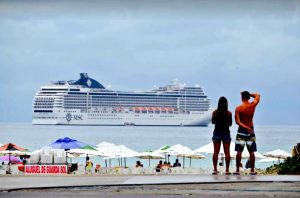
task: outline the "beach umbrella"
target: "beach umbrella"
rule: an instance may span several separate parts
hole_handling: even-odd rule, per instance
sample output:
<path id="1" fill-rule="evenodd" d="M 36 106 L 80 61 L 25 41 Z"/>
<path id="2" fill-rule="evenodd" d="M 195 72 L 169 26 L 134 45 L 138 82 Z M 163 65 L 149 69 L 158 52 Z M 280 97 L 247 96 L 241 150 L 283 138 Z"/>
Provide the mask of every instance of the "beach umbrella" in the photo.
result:
<path id="1" fill-rule="evenodd" d="M 21 162 L 21 159 L 19 157 L 13 156 L 5 155 L 0 157 L 0 161 L 7 161 L 12 163 L 16 163 Z"/>
<path id="2" fill-rule="evenodd" d="M 168 149 L 171 147 L 169 145 L 165 145 L 163 146 L 158 149 L 152 152 L 164 155 L 167 160 Z"/>
<path id="3" fill-rule="evenodd" d="M 112 156 L 119 150 L 115 144 L 107 142 L 103 142 L 96 145 L 96 150 L 98 150 L 100 152 L 101 156 L 111 157 Z"/>
<path id="4" fill-rule="evenodd" d="M 17 144 L 9 143 L 4 145 L 3 144 L 0 148 L 0 151 L 17 151 L 15 150 L 21 151 L 25 151 L 26 149 L 16 145 Z"/>
<path id="5" fill-rule="evenodd" d="M 118 146 L 117 146 L 119 150 L 118 151 L 118 155 L 117 153 L 118 158 L 121 158 L 121 165 L 122 163 L 122 158 L 124 158 L 124 164 L 126 168 L 126 158 L 129 158 L 134 157 L 140 153 L 138 152 L 137 152 L 129 148 L 124 145 L 120 145 Z"/>
<path id="6" fill-rule="evenodd" d="M 114 158 L 118 158 L 116 157 L 119 153 L 119 149 L 118 146 L 112 143 L 106 142 L 102 142 L 96 145 L 96 149 L 100 152 L 101 156 L 105 156 L 106 157 L 102 159 L 105 159 L 105 163 L 107 166 L 107 160 L 109 160 L 109 167 L 110 165 L 111 159 Z"/>
<path id="7" fill-rule="evenodd" d="M 10 154 L 14 156 L 17 156 L 30 155 L 30 152 L 29 151 L 25 151 L 13 150 L 12 151 L 8 150 L 3 150 L 5 151 L 0 151 L 0 155 L 5 155 Z"/>
<path id="8" fill-rule="evenodd" d="M 165 145 L 163 146 L 158 149 L 154 151 L 153 152 L 153 153 L 166 154 L 170 151 L 167 150 L 171 147 L 169 145 Z"/>
<path id="9" fill-rule="evenodd" d="M 54 142 L 49 145 L 50 147 L 58 149 L 71 149 L 80 148 L 88 145 L 87 143 L 81 142 L 77 140 L 66 137 L 64 138 L 62 138 L 58 139 Z"/>
<path id="10" fill-rule="evenodd" d="M 113 147 L 117 146 L 115 144 L 108 142 L 104 142 L 106 141 L 102 142 L 96 145 L 97 148 L 102 148 Z"/>
<path id="11" fill-rule="evenodd" d="M 202 159 L 206 157 L 201 154 L 196 152 L 195 152 L 189 148 L 180 144 L 178 144 L 171 146 L 168 150 L 168 154 L 179 157 L 183 157 L 183 167 L 184 169 L 185 161 L 185 157 L 189 158 L 190 160 L 190 168 L 191 166 L 191 159 L 193 158 L 198 159 Z"/>
<path id="12" fill-rule="evenodd" d="M 285 151 L 280 149 L 278 149 L 268 152 L 264 153 L 263 155 L 267 157 L 270 157 L 280 159 L 285 159 L 289 157 L 291 157 L 293 156 L 289 153 Z"/>
<path id="13" fill-rule="evenodd" d="M 242 153 L 242 158 L 247 159 L 245 158 L 250 158 L 250 155 L 247 149 L 245 147 Z M 263 159 L 266 158 L 266 157 L 262 155 L 262 154 L 257 151 L 255 153 L 255 158 Z M 238 152 L 234 151 L 232 152 L 231 153 L 231 158 L 236 158 L 236 153 Z"/>
<path id="14" fill-rule="evenodd" d="M 134 157 L 139 154 L 139 153 L 131 149 L 130 149 L 124 145 L 115 145 L 110 143 L 104 142 L 103 143 L 96 145 L 98 146 L 97 149 L 102 155 L 107 157 L 109 159 L 118 159 L 120 165 L 120 161 L 122 167 L 123 157 L 124 159 L 124 164 L 126 168 L 126 158 L 133 157 Z M 121 158 L 121 162 L 120 160 Z"/>
<path id="15" fill-rule="evenodd" d="M 200 153 L 213 154 L 214 152 L 214 147 L 213 142 L 210 142 L 210 143 L 203 146 L 199 148 L 194 150 L 195 153 Z M 234 152 L 234 147 L 235 143 L 233 142 L 231 142 L 230 147 L 230 152 L 231 158 L 235 158 L 236 154 L 235 150 Z M 221 158 L 223 160 L 225 156 L 224 149 L 223 150 L 223 145 L 221 145 L 219 153 L 219 158 Z"/>
<path id="16" fill-rule="evenodd" d="M 121 145 L 117 146 L 119 150 L 118 150 L 120 157 L 126 157 L 124 158 L 129 157 L 134 157 L 140 153 L 138 152 L 137 152 L 129 148 L 124 145 Z"/>
<path id="17" fill-rule="evenodd" d="M 161 154 L 150 151 L 147 151 L 140 153 L 136 156 L 135 157 L 142 159 L 148 159 L 149 161 L 149 168 L 150 166 L 150 160 L 153 159 L 162 159 L 166 158 L 162 155 Z"/>
<path id="18" fill-rule="evenodd" d="M 22 152 L 26 150 L 26 149 L 16 145 L 17 144 L 9 143 L 7 144 L 6 144 L 0 147 L 0 153 L 4 154 L 8 154 L 9 158 L 10 159 L 11 156 L 11 154 L 16 153 L 20 151 Z M 9 159 L 9 161 L 10 163 L 10 160 Z"/>
<path id="19" fill-rule="evenodd" d="M 88 155 L 92 155 L 101 156 L 100 152 L 91 146 L 88 145 L 80 148 L 71 149 L 67 151 L 69 153 L 73 155 L 75 154 L 76 155 L 81 155 L 83 154 Z"/>
<path id="20" fill-rule="evenodd" d="M 211 143 L 210 143 L 199 148 L 195 150 L 193 150 L 197 153 L 202 153 L 213 154 L 214 152 L 214 146 L 212 141 Z M 231 142 L 230 147 L 230 157 L 234 159 L 235 158 L 237 153 L 235 150 L 235 142 Z M 245 147 L 242 153 L 242 158 L 249 158 L 250 156 L 248 151 Z M 222 159 L 225 157 L 224 148 L 223 150 L 223 145 L 221 145 L 219 155 Z M 258 158 L 266 158 L 263 155 L 258 152 L 255 152 L 255 157 Z"/>
<path id="21" fill-rule="evenodd" d="M 270 162 L 280 162 L 285 160 L 283 159 L 273 158 L 267 157 L 263 159 L 262 159 L 256 162 L 264 163 L 267 162 L 265 163 Z"/>

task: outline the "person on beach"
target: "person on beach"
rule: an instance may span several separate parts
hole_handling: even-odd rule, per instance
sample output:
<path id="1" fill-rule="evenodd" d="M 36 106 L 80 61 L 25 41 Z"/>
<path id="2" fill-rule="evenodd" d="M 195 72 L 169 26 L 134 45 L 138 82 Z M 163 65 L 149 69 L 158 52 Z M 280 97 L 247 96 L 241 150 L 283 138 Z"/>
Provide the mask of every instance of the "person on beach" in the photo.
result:
<path id="1" fill-rule="evenodd" d="M 254 129 L 253 119 L 255 111 L 255 109 L 260 100 L 260 94 L 256 93 L 251 93 L 251 94 L 247 91 L 242 91 L 241 94 L 242 104 L 236 107 L 235 114 L 235 119 L 236 123 L 239 127 L 237 132 L 235 146 L 235 151 L 237 151 L 236 160 L 236 170 L 235 174 L 240 174 L 239 165 L 241 161 L 241 155 L 243 151 L 245 144 L 246 144 L 250 157 L 250 173 L 251 175 L 255 175 L 256 173 L 254 169 L 255 165 L 255 156 L 254 152 L 257 151 L 256 140 Z M 253 100 L 254 101 L 249 101 L 252 96 Z"/>
<path id="2" fill-rule="evenodd" d="M 136 168 L 143 167 L 143 163 L 142 165 L 140 161 L 136 161 Z"/>
<path id="3" fill-rule="evenodd" d="M 213 160 L 213 173 L 211 174 L 216 175 L 218 172 L 217 167 L 218 161 L 218 157 L 220 149 L 221 143 L 223 143 L 223 147 L 225 155 L 226 170 L 225 174 L 230 174 L 229 170 L 230 160 L 230 145 L 231 139 L 229 127 L 232 125 L 232 114 L 228 109 L 228 102 L 226 98 L 221 96 L 218 102 L 218 108 L 213 112 L 212 117 L 212 122 L 215 126 L 212 139 L 214 147 Z"/>
<path id="4" fill-rule="evenodd" d="M 181 167 L 181 164 L 177 158 L 175 162 L 173 165 L 173 167 Z"/>
<path id="5" fill-rule="evenodd" d="M 162 160 L 160 160 L 155 169 L 156 169 L 156 172 L 160 172 L 162 168 L 163 165 Z"/>
<path id="6" fill-rule="evenodd" d="M 86 172 L 87 174 L 91 174 L 92 173 L 93 163 L 89 158 L 88 156 L 86 163 L 86 167 L 84 168 L 86 168 Z"/>

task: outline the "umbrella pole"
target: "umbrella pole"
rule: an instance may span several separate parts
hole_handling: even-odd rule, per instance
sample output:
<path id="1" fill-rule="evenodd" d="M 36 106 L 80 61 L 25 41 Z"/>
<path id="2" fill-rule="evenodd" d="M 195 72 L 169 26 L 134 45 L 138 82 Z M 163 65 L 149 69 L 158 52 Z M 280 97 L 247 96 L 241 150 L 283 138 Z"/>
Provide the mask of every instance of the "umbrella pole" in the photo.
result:
<path id="1" fill-rule="evenodd" d="M 67 166 L 67 162 L 68 152 L 66 152 L 66 164 Z"/>
<path id="2" fill-rule="evenodd" d="M 192 158 L 190 156 L 190 169 L 191 167 L 191 160 Z"/>
<path id="3" fill-rule="evenodd" d="M 9 150 L 9 166 L 8 164 L 9 168 L 9 174 L 11 174 L 11 165 L 10 160 L 11 162 L 11 155 Z"/>
<path id="4" fill-rule="evenodd" d="M 124 158 L 124 165 L 125 167 L 123 168 L 126 168 L 126 158 Z"/>
<path id="5" fill-rule="evenodd" d="M 183 155 L 183 169 L 185 166 L 185 157 Z"/>
<path id="6" fill-rule="evenodd" d="M 9 150 L 9 166 L 11 161 L 11 155 Z"/>
<path id="7" fill-rule="evenodd" d="M 150 156 L 149 158 L 149 168 L 150 166 Z"/>

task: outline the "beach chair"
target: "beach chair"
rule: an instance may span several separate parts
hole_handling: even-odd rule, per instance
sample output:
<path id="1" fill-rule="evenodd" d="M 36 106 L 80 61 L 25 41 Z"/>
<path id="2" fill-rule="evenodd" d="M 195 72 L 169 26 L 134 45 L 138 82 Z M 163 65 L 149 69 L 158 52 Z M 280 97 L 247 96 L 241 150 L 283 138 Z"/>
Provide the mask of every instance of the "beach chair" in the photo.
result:
<path id="1" fill-rule="evenodd" d="M 54 157 L 54 164 L 66 164 L 66 152 L 62 149 L 55 149 L 54 151 L 53 149 Z"/>
<path id="2" fill-rule="evenodd" d="M 0 175 L 5 174 L 6 174 L 6 166 L 8 165 L 0 165 Z"/>
<path id="3" fill-rule="evenodd" d="M 140 174 L 144 174 L 145 173 L 145 169 L 142 167 L 134 167 L 132 168 L 131 169 L 131 174 L 140 175 Z"/>
<path id="4" fill-rule="evenodd" d="M 162 167 L 160 173 L 161 174 L 169 174 L 171 169 L 168 167 Z"/>
<path id="5" fill-rule="evenodd" d="M 33 152 L 32 152 L 29 159 L 28 160 L 28 164 L 38 164 L 40 161 L 40 156 L 41 150 L 37 150 Z"/>
<path id="6" fill-rule="evenodd" d="M 96 164 L 95 169 L 95 173 L 98 173 L 99 174 L 101 170 L 101 165 L 100 164 Z"/>
<path id="7" fill-rule="evenodd" d="M 182 174 L 184 171 L 182 167 L 174 167 L 172 168 L 171 169 L 171 173 L 174 174 Z"/>
<path id="8" fill-rule="evenodd" d="M 41 161 L 40 159 L 41 164 L 53 164 L 53 152 L 51 147 L 43 147 L 41 150 Z"/>

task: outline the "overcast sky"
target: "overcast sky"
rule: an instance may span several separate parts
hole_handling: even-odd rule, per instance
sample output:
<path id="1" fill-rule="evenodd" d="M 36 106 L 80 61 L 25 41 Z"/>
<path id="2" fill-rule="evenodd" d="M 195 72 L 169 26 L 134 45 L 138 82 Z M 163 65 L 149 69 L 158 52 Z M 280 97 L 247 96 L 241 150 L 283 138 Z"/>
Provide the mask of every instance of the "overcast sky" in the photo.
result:
<path id="1" fill-rule="evenodd" d="M 151 90 L 155 86 L 162 86 L 177 78 L 188 85 L 200 85 L 211 99 L 214 108 L 220 96 L 227 96 L 231 112 L 240 102 L 240 91 L 245 90 L 261 93 L 261 102 L 257 108 L 255 124 L 300 125 L 300 1 L 225 1 L 170 1 L 128 1 L 124 0 L 96 1 L 28 1 L 0 0 L 0 122 L 31 122 L 32 103 L 35 93 L 41 86 L 49 84 L 51 80 L 77 80 L 80 72 L 85 72 L 105 86 L 115 90 Z"/>

